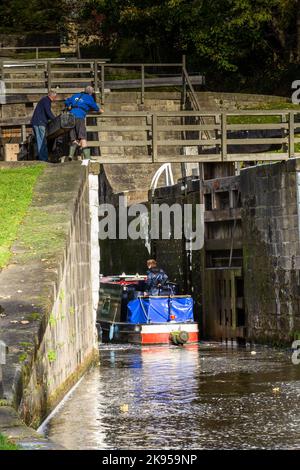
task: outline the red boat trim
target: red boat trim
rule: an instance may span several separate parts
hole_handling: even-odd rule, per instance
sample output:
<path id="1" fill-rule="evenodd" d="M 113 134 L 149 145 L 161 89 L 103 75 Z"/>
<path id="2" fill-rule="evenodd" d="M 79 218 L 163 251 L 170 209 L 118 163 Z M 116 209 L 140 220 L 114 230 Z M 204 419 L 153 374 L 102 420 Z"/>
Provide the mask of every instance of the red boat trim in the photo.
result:
<path id="1" fill-rule="evenodd" d="M 157 344 L 170 343 L 170 333 L 141 333 L 141 344 Z M 199 341 L 199 336 L 198 332 L 189 332 L 189 338 L 188 343 L 194 343 Z"/>

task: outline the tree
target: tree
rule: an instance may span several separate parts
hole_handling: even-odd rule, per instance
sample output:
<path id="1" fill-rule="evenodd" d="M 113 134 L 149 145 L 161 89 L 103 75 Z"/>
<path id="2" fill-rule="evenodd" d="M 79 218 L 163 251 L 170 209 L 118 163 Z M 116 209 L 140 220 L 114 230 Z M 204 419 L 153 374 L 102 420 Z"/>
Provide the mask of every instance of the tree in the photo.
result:
<path id="1" fill-rule="evenodd" d="M 11 30 L 11 32 L 46 31 L 56 31 L 62 16 L 61 11 L 61 1 L 57 0 L 25 0 L 12 0 L 8 1 L 4 0 L 0 0 L 1 30 Z"/>

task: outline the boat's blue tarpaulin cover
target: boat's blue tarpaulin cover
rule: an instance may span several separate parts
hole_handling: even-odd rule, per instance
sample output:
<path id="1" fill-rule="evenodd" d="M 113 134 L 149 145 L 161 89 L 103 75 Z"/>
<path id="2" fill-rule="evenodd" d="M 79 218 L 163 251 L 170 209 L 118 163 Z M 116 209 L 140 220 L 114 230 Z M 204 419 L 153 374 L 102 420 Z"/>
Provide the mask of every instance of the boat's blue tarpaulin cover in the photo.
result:
<path id="1" fill-rule="evenodd" d="M 164 297 L 151 297 L 149 298 L 139 298 L 128 302 L 128 317 L 127 321 L 130 323 L 163 323 L 171 320 L 179 322 L 189 321 L 193 321 L 193 299 L 190 297 L 170 298 Z M 172 315 L 176 318 L 171 318 Z"/>

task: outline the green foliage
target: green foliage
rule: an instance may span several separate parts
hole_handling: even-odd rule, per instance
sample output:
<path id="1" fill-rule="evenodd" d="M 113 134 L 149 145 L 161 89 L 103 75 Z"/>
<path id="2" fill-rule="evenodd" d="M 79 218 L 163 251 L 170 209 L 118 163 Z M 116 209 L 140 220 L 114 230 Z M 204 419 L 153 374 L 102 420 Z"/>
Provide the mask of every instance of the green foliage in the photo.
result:
<path id="1" fill-rule="evenodd" d="M 32 350 L 34 346 L 32 342 L 20 342 L 20 344 L 19 342 L 20 346 L 28 351 L 31 351 Z"/>
<path id="2" fill-rule="evenodd" d="M 298 77 L 300 54 L 300 14 L 298 0 L 99 0 L 26 0 L 14 0 L 8 1 L 0 0 L 1 29 L 15 32 L 40 31 L 67 31 L 71 21 L 76 25 L 77 32 L 87 45 L 87 53 L 107 57 L 119 62 L 130 61 L 147 62 L 177 61 L 183 53 L 187 55 L 189 68 L 206 74 L 210 88 L 224 90 L 274 92 L 275 87 L 277 92 L 287 92 L 290 87 L 291 81 Z M 91 36 L 95 38 L 94 43 L 90 43 Z"/>
<path id="3" fill-rule="evenodd" d="M 56 30 L 62 13 L 62 2 L 58 0 L 27 0 L 25 3 L 24 0 L 0 0 L 1 29 L 10 30 L 13 32 Z"/>
<path id="4" fill-rule="evenodd" d="M 72 305 L 69 309 L 70 316 L 71 314 L 72 316 L 75 315 L 75 309 Z"/>
<path id="5" fill-rule="evenodd" d="M 55 326 L 57 322 L 57 320 L 53 314 L 52 312 L 49 318 L 49 322 L 50 326 Z"/>
<path id="6" fill-rule="evenodd" d="M 16 445 L 7 439 L 4 435 L 0 433 L 0 451 L 5 450 L 20 450 L 20 447 Z"/>
<path id="7" fill-rule="evenodd" d="M 55 351 L 54 350 L 50 350 L 47 354 L 48 359 L 50 363 L 54 362 L 57 358 L 57 355 Z"/>
<path id="8" fill-rule="evenodd" d="M 21 363 L 25 362 L 28 356 L 28 355 L 25 351 L 23 354 L 22 352 L 19 356 L 19 363 Z"/>
<path id="9" fill-rule="evenodd" d="M 0 269 L 6 265 L 11 255 L 10 248 L 17 235 L 18 228 L 22 221 L 31 202 L 33 193 L 33 189 L 37 179 L 43 170 L 43 165 L 34 165 L 36 166 L 8 169 L 0 169 L 0 202 L 1 200 L 0 210 Z"/>
<path id="10" fill-rule="evenodd" d="M 224 79 L 244 89 L 251 83 L 256 83 L 263 89 L 282 80 L 292 64 L 298 64 L 300 55 L 297 25 L 298 0 L 260 0 L 255 2 L 251 0 L 129 0 L 125 2 L 120 0 L 88 0 L 80 15 L 90 33 L 98 34 L 104 55 L 108 54 L 119 61 L 131 60 L 146 61 L 160 61 L 178 59 L 182 53 L 186 53 L 191 66 L 208 74 L 210 82 L 219 83 L 224 90 Z"/>
<path id="11" fill-rule="evenodd" d="M 30 321 L 37 321 L 41 318 L 41 314 L 37 312 L 32 312 L 32 313 L 27 315 L 27 320 Z"/>

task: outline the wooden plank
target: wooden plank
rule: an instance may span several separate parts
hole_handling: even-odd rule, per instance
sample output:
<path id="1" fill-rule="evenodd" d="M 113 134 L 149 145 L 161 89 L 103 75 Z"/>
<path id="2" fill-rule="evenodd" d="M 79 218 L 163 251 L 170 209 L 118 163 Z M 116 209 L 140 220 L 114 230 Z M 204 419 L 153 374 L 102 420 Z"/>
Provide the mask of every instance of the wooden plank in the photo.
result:
<path id="1" fill-rule="evenodd" d="M 231 237 L 228 239 L 206 239 L 205 242 L 205 249 L 208 250 L 220 250 L 231 249 L 232 241 Z M 242 240 L 240 239 L 233 239 L 233 248 L 236 249 L 241 249 L 242 247 Z"/>
<path id="2" fill-rule="evenodd" d="M 144 80 L 144 88 L 148 87 L 174 86 L 182 86 L 182 76 L 176 77 L 166 77 L 148 78 Z M 105 86 L 110 89 L 137 88 L 141 88 L 141 79 L 127 79 L 122 80 L 105 80 Z M 196 77 L 192 77 L 192 83 L 200 85 L 203 83 L 203 79 L 200 75 Z"/>
<path id="3" fill-rule="evenodd" d="M 251 116 L 255 116 L 270 115 L 268 116 L 277 115 L 285 115 L 290 113 L 291 112 L 295 114 L 296 114 L 300 111 L 295 111 L 288 109 L 283 109 L 279 110 L 246 110 L 230 111 L 226 112 L 227 116 L 244 116 L 248 115 Z"/>
<path id="4" fill-rule="evenodd" d="M 49 89 L 45 88 L 13 88 L 11 89 L 6 89 L 6 94 L 40 94 L 47 93 Z M 61 92 L 61 90 L 58 91 Z"/>
<path id="5" fill-rule="evenodd" d="M 271 153 L 260 153 L 238 154 L 228 154 L 228 161 L 276 161 L 285 160 L 289 158 L 287 153 L 273 153 L 269 152 Z"/>
<path id="6" fill-rule="evenodd" d="M 288 124 L 286 123 L 278 123 L 258 124 L 253 123 L 249 124 L 227 124 L 227 130 L 253 130 L 280 129 L 288 129 Z"/>
<path id="7" fill-rule="evenodd" d="M 215 131 L 221 129 L 221 126 L 217 124 L 204 124 L 200 123 L 197 125 L 171 125 L 173 124 L 167 125 L 158 125 L 158 131 L 198 131 L 211 130 Z"/>
<path id="8" fill-rule="evenodd" d="M 46 68 L 45 67 L 36 69 L 37 68 L 27 68 L 21 67 L 23 68 L 16 68 L 18 69 L 11 68 L 7 68 L 3 69 L 3 73 L 5 77 L 5 75 L 18 74 L 26 74 L 30 73 L 35 74 L 43 74 L 46 70 Z"/>
<path id="9" fill-rule="evenodd" d="M 151 164 L 153 163 L 151 157 L 152 156 L 137 156 L 130 158 L 126 156 L 127 157 L 121 157 L 117 155 L 115 156 L 111 155 L 113 156 L 104 156 L 94 157 L 93 156 L 92 161 L 96 161 L 103 164 Z"/>
<path id="10" fill-rule="evenodd" d="M 90 74 L 92 73 L 92 69 L 89 67 L 90 68 L 84 67 L 86 68 L 61 68 L 63 69 L 56 68 L 52 68 L 52 72 L 54 75 L 57 74 L 79 74 L 85 74 L 89 73 Z"/>
<path id="11" fill-rule="evenodd" d="M 138 141 L 133 141 L 135 140 L 129 141 L 124 141 L 126 140 L 122 141 L 113 141 L 115 142 L 109 141 L 89 141 L 88 144 L 89 147 L 133 147 L 144 146 L 148 146 L 152 144 L 152 140 Z"/>
<path id="12" fill-rule="evenodd" d="M 226 113 L 223 112 L 221 115 L 221 150 L 223 162 L 227 160 L 227 143 L 228 145 L 227 137 L 227 117 Z"/>
<path id="13" fill-rule="evenodd" d="M 66 85 L 69 83 L 92 83 L 93 79 L 93 77 L 92 76 L 84 78 L 83 77 L 79 78 L 56 78 L 52 76 L 52 83 L 62 83 Z"/>
<path id="14" fill-rule="evenodd" d="M 220 112 L 202 111 L 160 111 L 156 113 L 158 117 L 181 117 L 188 116 L 207 117 L 209 116 L 215 118 L 216 116 L 220 116 Z"/>
<path id="15" fill-rule="evenodd" d="M 289 113 L 289 130 L 288 143 L 289 141 L 288 149 L 289 157 L 292 157 L 294 154 L 295 147 L 294 136 L 295 125 L 294 120 L 294 115 L 293 113 Z"/>
<path id="16" fill-rule="evenodd" d="M 101 98 L 101 105 L 104 105 L 105 99 L 105 67 L 103 63 L 101 66 L 101 88 L 100 86 L 101 90 L 100 94 Z"/>
<path id="17" fill-rule="evenodd" d="M 217 210 L 205 211 L 205 222 L 216 222 L 228 220 L 240 219 L 241 217 L 241 208 L 230 208 L 232 209 Z"/>
<path id="18" fill-rule="evenodd" d="M 43 78 L 29 78 L 31 79 L 26 78 L 22 79 L 23 78 L 13 79 L 5 79 L 5 84 L 10 84 L 12 83 L 16 85 L 26 83 L 45 83 L 45 77 L 41 77 Z"/>
<path id="19" fill-rule="evenodd" d="M 177 140 L 172 139 L 168 140 L 158 140 L 158 145 L 161 146 L 200 146 L 198 145 L 214 146 L 221 143 L 221 139 L 213 139 L 207 140 L 203 139 L 199 140 L 195 139 L 189 140 L 183 140 L 185 139 Z"/>
<path id="20" fill-rule="evenodd" d="M 106 68 L 121 67 L 131 67 L 140 68 L 142 64 L 143 66 L 144 64 L 145 68 L 150 67 L 168 67 L 166 66 L 175 67 L 182 67 L 182 63 L 158 63 L 160 64 L 147 63 L 141 64 L 143 63 L 107 63 L 106 66 Z"/>
<path id="21" fill-rule="evenodd" d="M 128 117 L 128 118 L 133 117 L 147 117 L 147 116 L 151 117 L 153 113 L 149 112 L 141 112 L 137 111 L 131 112 L 126 112 L 122 111 L 120 112 L 105 112 L 105 114 L 100 116 L 103 118 L 101 119 L 109 118 Z M 94 117 L 94 115 L 92 115 L 88 114 L 87 117 Z M 177 116 L 180 117 L 180 116 L 181 115 Z"/>
<path id="22" fill-rule="evenodd" d="M 227 139 L 227 144 L 242 145 L 247 145 L 266 144 L 278 144 L 287 143 L 287 137 L 283 138 L 254 138 L 248 137 L 250 138 L 240 139 Z"/>
<path id="23" fill-rule="evenodd" d="M 99 92 L 99 91 L 98 68 L 97 62 L 95 61 L 93 65 L 93 71 L 94 87 L 95 93 Z"/>
<path id="24" fill-rule="evenodd" d="M 128 131 L 136 132 L 150 131 L 153 127 L 145 125 L 137 126 L 101 126 L 101 124 L 97 126 L 86 126 L 87 131 L 90 132 L 102 131 L 103 132 L 130 132 Z"/>
<path id="25" fill-rule="evenodd" d="M 51 66 L 51 62 L 48 62 L 47 65 L 47 85 L 48 91 L 51 89 L 52 85 L 52 81 Z"/>
<path id="26" fill-rule="evenodd" d="M 31 117 L 9 117 L 7 118 L 1 118 L 0 121 L 0 127 L 11 127 L 9 126 L 16 127 L 20 127 L 20 125 L 27 124 L 31 123 L 30 122 Z"/>
<path id="27" fill-rule="evenodd" d="M 152 119 L 152 160 L 154 163 L 157 159 L 158 151 L 157 143 L 158 144 L 157 122 L 157 115 L 155 114 L 153 114 Z"/>
<path id="28" fill-rule="evenodd" d="M 144 104 L 145 94 L 145 69 L 144 65 L 141 65 L 141 104 Z"/>
<path id="29" fill-rule="evenodd" d="M 71 86 L 67 88 L 62 88 L 60 87 L 56 88 L 56 92 L 59 94 L 77 93 L 83 92 L 82 91 L 82 87 L 75 87 L 77 86 L 71 87 Z"/>
<path id="30" fill-rule="evenodd" d="M 183 155 L 179 154 L 175 155 L 171 155 L 158 155 L 156 161 L 156 162 L 161 163 L 172 163 L 170 162 L 179 163 L 185 163 L 214 162 L 221 162 L 222 160 L 221 156 L 220 154 L 198 155 Z"/>

